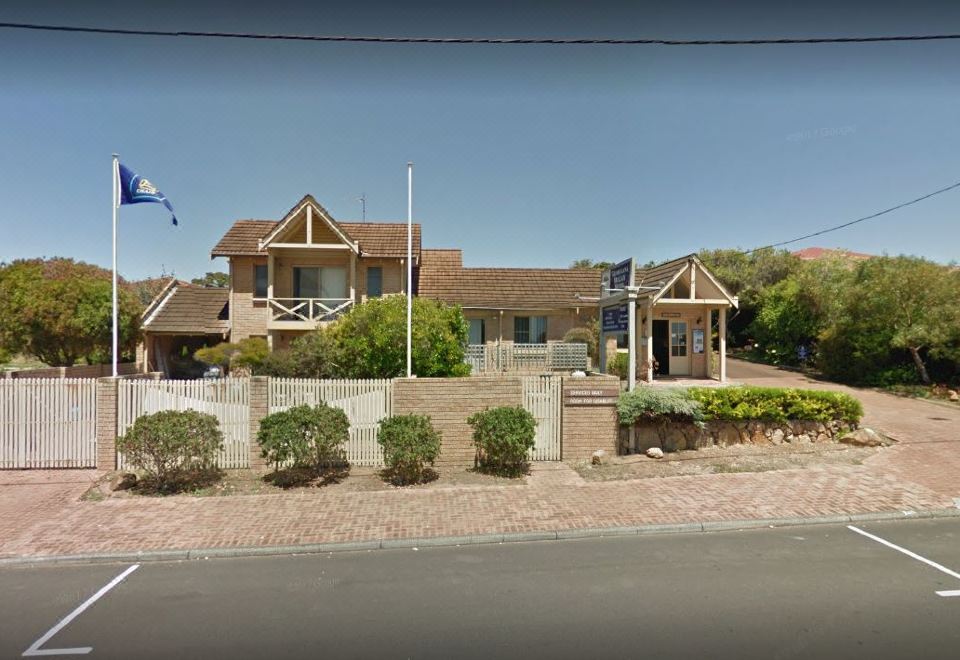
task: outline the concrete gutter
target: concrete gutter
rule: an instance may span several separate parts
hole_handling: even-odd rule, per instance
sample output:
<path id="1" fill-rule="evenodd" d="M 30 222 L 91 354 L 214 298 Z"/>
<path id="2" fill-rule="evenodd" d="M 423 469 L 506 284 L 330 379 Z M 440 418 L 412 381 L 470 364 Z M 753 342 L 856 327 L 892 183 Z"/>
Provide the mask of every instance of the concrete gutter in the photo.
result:
<path id="1" fill-rule="evenodd" d="M 463 536 L 445 536 L 403 539 L 388 539 L 354 542 L 175 550 L 154 550 L 131 552 L 90 553 L 67 555 L 13 557 L 0 559 L 0 567 L 53 565 L 84 563 L 138 563 L 156 561 L 176 561 L 265 556 L 296 555 L 412 548 L 449 547 L 520 542 L 555 541 L 590 538 L 732 531 L 762 528 L 773 528 L 828 524 L 840 524 L 919 519 L 948 518 L 960 518 L 960 499 L 956 508 L 915 511 L 902 511 L 805 517 L 796 517 L 611 527 L 506 533 Z"/>

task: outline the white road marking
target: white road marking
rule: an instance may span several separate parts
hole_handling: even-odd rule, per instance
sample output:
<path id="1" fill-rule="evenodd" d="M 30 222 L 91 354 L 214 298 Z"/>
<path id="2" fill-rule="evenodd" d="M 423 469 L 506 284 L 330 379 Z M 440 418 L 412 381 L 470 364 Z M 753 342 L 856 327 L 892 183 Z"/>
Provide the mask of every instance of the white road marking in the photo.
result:
<path id="1" fill-rule="evenodd" d="M 139 565 L 132 565 L 103 587 L 54 626 L 28 648 L 22 655 L 26 657 L 35 656 L 68 655 L 79 655 L 88 654 L 92 651 L 92 647 L 63 648 L 59 649 L 41 649 L 40 647 L 55 635 L 89 607 L 139 567 Z"/>
<path id="2" fill-rule="evenodd" d="M 896 545 L 882 538 L 851 525 L 847 525 L 848 529 L 862 535 L 930 566 L 950 576 L 960 580 L 960 574 L 937 563 L 902 547 Z M 960 596 L 960 590 L 948 590 L 946 591 L 935 591 L 936 594 L 943 597 L 955 597 Z"/>

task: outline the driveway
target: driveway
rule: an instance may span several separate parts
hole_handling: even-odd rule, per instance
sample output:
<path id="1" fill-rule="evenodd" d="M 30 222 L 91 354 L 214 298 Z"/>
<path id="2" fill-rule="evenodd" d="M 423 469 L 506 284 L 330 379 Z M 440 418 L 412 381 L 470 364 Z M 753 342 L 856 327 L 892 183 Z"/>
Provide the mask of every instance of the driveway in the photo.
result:
<path id="1" fill-rule="evenodd" d="M 953 497 L 960 497 L 960 409 L 953 409 L 946 405 L 902 397 L 866 388 L 855 388 L 812 378 L 803 374 L 735 359 L 728 361 L 728 374 L 730 379 L 741 383 L 761 386 L 806 388 L 847 392 L 862 402 L 865 414 L 862 424 L 891 436 L 899 441 L 898 446 L 871 459 L 867 463 L 898 476 L 909 476 L 909 480 Z"/>

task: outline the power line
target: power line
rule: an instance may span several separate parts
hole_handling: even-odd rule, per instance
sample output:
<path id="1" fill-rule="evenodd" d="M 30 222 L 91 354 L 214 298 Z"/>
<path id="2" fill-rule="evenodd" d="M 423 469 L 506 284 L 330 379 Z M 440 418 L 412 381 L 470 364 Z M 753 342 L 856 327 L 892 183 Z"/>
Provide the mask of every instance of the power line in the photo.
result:
<path id="1" fill-rule="evenodd" d="M 417 37 L 342 35 L 324 35 L 203 31 L 131 29 L 58 25 L 31 23 L 0 22 L 0 28 L 28 30 L 139 36 L 218 38 L 279 41 L 290 41 L 413 44 L 477 44 L 500 45 L 618 45 L 708 46 L 779 45 L 939 41 L 960 39 L 960 34 L 894 35 L 868 37 L 860 36 L 832 37 L 735 39 L 659 39 L 655 38 L 637 39 L 602 38 L 545 38 L 525 37 L 515 38 L 493 37 Z"/>
<path id="2" fill-rule="evenodd" d="M 752 249 L 743 253 L 745 254 L 751 254 L 758 251 L 782 246 L 794 243 L 835 231 L 884 215 L 960 187 L 960 181 L 959 181 L 948 186 L 908 201 L 880 211 L 848 222 L 795 238 Z"/>

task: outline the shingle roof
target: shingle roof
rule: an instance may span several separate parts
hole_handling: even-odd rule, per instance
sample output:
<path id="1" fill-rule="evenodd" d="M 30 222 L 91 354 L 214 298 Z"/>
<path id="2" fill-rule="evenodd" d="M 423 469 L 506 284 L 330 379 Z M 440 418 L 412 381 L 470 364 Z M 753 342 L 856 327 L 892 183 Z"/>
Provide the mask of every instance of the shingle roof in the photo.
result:
<path id="1" fill-rule="evenodd" d="M 247 219 L 245 220 L 237 220 L 234 224 L 220 240 L 211 252 L 211 257 L 224 256 L 253 256 L 263 254 L 259 249 L 259 241 L 269 233 L 279 222 L 271 220 L 259 220 Z"/>
<path id="2" fill-rule="evenodd" d="M 548 309 L 582 307 L 590 304 L 577 299 L 577 294 L 596 297 L 599 291 L 601 274 L 599 270 L 583 269 L 491 268 L 463 268 L 453 260 L 447 250 L 424 250 L 420 271 L 418 294 L 423 297 L 436 299 L 469 307 L 512 309 Z"/>
<path id="3" fill-rule="evenodd" d="M 229 328 L 228 314 L 229 288 L 209 288 L 179 283 L 168 291 L 165 297 L 158 301 L 152 315 L 145 320 L 144 327 L 145 332 L 187 334 L 191 335 L 208 334 L 222 334 L 227 332 Z"/>
<path id="4" fill-rule="evenodd" d="M 359 244 L 362 256 L 404 258 L 407 252 L 407 223 L 361 222 L 338 222 L 339 226 L 355 241 Z M 278 225 L 278 221 L 245 219 L 236 221 L 211 251 L 211 257 L 226 256 L 250 256 L 265 255 L 266 251 L 259 250 L 259 241 L 265 237 Z M 415 260 L 419 258 L 421 243 L 421 224 L 414 224 L 412 228 L 413 232 L 413 252 Z"/>

